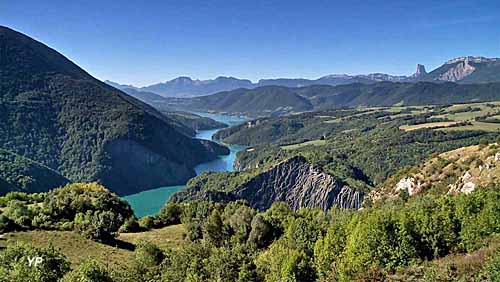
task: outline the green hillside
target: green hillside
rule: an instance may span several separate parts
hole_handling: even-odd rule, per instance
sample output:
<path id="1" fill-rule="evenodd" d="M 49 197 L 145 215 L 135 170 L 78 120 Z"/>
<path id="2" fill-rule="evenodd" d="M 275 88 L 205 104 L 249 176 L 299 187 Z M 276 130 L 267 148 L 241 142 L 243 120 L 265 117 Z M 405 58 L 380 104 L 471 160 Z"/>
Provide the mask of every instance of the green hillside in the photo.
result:
<path id="1" fill-rule="evenodd" d="M 247 114 L 257 116 L 264 116 L 274 114 L 278 114 L 307 111 L 313 108 L 308 100 L 285 87 L 275 86 L 267 86 L 254 89 L 239 89 L 231 91 L 222 92 L 212 95 L 199 97 L 185 100 L 188 102 L 187 108 L 208 111 L 224 112 L 238 114 Z"/>
<path id="2" fill-rule="evenodd" d="M 62 176 L 55 171 L 45 166 L 28 159 L 5 150 L 0 149 L 0 195 L 10 191 L 22 191 L 39 192 L 46 191 L 50 189 L 62 186 L 68 183 L 68 179 Z"/>
<path id="3" fill-rule="evenodd" d="M 154 187 L 182 184 L 195 174 L 193 168 L 196 164 L 216 157 L 215 151 L 220 151 L 220 146 L 210 142 L 201 142 L 178 132 L 169 124 L 171 120 L 147 105 L 93 78 L 83 70 L 60 54 L 39 42 L 5 27 L 0 27 L 0 147 L 49 167 L 72 181 L 100 181 L 113 191 L 123 195 Z"/>
<path id="4" fill-rule="evenodd" d="M 436 105 L 488 101 L 494 101 L 500 99 L 500 83 L 480 84 L 471 85 L 467 84 L 422 82 L 414 83 L 403 83 L 381 82 L 372 84 L 363 84 L 359 83 L 339 86 L 317 85 L 298 88 L 291 88 L 270 86 L 253 89 L 240 89 L 196 98 L 171 100 L 171 106 L 187 109 L 193 109 L 207 111 L 224 112 L 254 116 L 262 116 L 281 115 L 314 110 L 320 110 L 363 107 L 371 107 L 403 105 L 408 106 Z"/>

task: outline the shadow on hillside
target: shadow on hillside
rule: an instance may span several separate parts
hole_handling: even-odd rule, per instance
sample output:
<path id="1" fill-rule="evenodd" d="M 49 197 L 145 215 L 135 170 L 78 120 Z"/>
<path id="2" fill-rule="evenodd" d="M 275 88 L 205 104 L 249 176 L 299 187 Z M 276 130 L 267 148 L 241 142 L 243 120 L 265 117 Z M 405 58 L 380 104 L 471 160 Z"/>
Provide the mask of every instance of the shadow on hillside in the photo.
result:
<path id="1" fill-rule="evenodd" d="M 133 251 L 135 250 L 135 245 L 133 244 L 132 243 L 117 239 L 113 239 L 106 242 L 104 243 L 107 245 L 112 246 L 117 248 L 126 250 Z"/>

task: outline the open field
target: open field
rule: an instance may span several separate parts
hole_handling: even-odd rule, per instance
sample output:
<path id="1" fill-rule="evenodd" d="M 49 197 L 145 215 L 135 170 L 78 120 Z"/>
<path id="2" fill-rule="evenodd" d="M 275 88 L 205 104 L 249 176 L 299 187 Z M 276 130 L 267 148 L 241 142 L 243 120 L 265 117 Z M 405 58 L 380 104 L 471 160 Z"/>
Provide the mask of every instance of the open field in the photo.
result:
<path id="1" fill-rule="evenodd" d="M 434 128 L 447 127 L 452 126 L 457 124 L 457 122 L 453 121 L 451 122 L 436 122 L 420 124 L 412 125 L 404 125 L 399 127 L 400 129 L 406 131 L 410 131 L 425 128 Z"/>
<path id="2" fill-rule="evenodd" d="M 1 248 L 19 242 L 32 244 L 37 247 L 47 247 L 52 246 L 66 255 L 73 266 L 78 265 L 90 256 L 99 260 L 105 265 L 119 265 L 131 260 L 133 255 L 132 251 L 127 249 L 114 247 L 99 243 L 89 240 L 74 232 L 70 231 L 30 231 L 26 232 L 6 233 L 0 243 Z"/>
<path id="3" fill-rule="evenodd" d="M 443 114 L 434 116 L 434 117 L 439 118 L 444 118 L 455 121 L 463 121 L 474 120 L 475 118 L 483 115 L 487 113 L 480 111 L 472 111 L 470 112 L 463 112 L 457 113 Z"/>
<path id="4" fill-rule="evenodd" d="M 116 266 L 123 266 L 128 264 L 133 258 L 133 252 L 136 243 L 142 240 L 149 241 L 164 249 L 170 247 L 180 246 L 185 243 L 184 238 L 185 228 L 181 225 L 175 225 L 145 232 L 133 233 L 124 233 L 119 235 L 116 247 L 96 242 L 85 238 L 75 232 L 69 231 L 35 231 L 8 233 L 4 235 L 0 242 L 0 249 L 18 242 L 29 243 L 38 247 L 47 247 L 52 246 L 60 251 L 67 256 L 73 266 L 79 265 L 83 261 L 90 256 L 101 261 L 103 265 Z"/>
<path id="5" fill-rule="evenodd" d="M 179 224 L 158 229 L 153 229 L 149 231 L 145 232 L 133 233 L 123 233 L 119 235 L 118 239 L 129 243 L 136 244 L 141 240 L 145 240 L 150 242 L 154 244 L 163 249 L 170 248 L 174 248 L 179 247 L 186 243 L 185 238 L 186 231 L 183 225 Z"/>
<path id="6" fill-rule="evenodd" d="M 282 145 L 281 149 L 286 150 L 292 150 L 301 148 L 307 146 L 311 145 L 316 146 L 320 146 L 325 145 L 326 141 L 327 140 L 313 140 L 311 141 L 304 142 L 302 143 L 289 145 L 283 146 Z"/>
<path id="7" fill-rule="evenodd" d="M 447 128 L 441 128 L 437 130 L 450 131 L 455 130 L 460 131 L 475 130 L 493 132 L 500 131 L 500 123 L 476 122 L 474 121 L 469 125 L 460 126 Z"/>

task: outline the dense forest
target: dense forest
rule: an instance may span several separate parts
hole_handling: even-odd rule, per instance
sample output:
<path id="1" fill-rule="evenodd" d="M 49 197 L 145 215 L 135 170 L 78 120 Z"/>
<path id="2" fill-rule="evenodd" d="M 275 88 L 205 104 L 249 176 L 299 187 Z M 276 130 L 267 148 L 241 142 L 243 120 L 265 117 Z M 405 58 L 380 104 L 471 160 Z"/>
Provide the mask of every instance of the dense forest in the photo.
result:
<path id="1" fill-rule="evenodd" d="M 68 259 L 58 249 L 38 247 L 19 243 L 11 245 L 0 253 L 0 281 L 22 281 L 28 276 L 33 281 L 138 281 L 416 281 L 497 281 L 500 269 L 500 253 L 491 247 L 500 244 L 500 187 L 493 185 L 479 189 L 469 195 L 461 194 L 456 196 L 424 194 L 414 197 L 401 197 L 357 211 L 342 210 L 334 208 L 327 211 L 304 209 L 294 212 L 286 204 L 276 203 L 267 211 L 256 211 L 240 200 L 225 204 L 206 202 L 169 203 L 155 216 L 148 216 L 137 221 L 127 203 L 97 184 L 73 184 L 48 193 L 30 194 L 14 192 L 0 198 L 0 203 L 6 207 L 0 217 L 0 230 L 29 230 L 34 229 L 73 230 L 90 239 L 134 250 L 134 256 L 124 269 L 107 268 L 97 257 L 89 257 L 77 266 L 71 268 Z M 172 248 L 161 248 L 144 240 L 128 248 L 115 239 L 118 232 L 136 232 L 160 228 L 174 224 L 182 224 L 185 228 L 185 244 Z M 28 255 L 42 255 L 46 262 L 33 272 L 25 261 Z M 471 257 L 468 261 L 454 260 L 445 266 L 436 259 L 458 256 L 466 253 Z"/>
<path id="2" fill-rule="evenodd" d="M 5 150 L 0 149 L 0 193 L 4 194 L 9 191 L 22 191 L 39 192 L 46 191 L 55 187 L 62 186 L 70 181 L 55 171 L 47 167 L 21 156 Z"/>

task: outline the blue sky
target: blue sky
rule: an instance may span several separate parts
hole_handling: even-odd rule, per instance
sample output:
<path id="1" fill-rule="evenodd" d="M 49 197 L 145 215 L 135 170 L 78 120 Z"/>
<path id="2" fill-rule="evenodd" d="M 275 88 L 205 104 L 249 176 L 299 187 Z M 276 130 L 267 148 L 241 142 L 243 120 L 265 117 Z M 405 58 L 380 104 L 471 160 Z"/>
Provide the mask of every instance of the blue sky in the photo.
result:
<path id="1" fill-rule="evenodd" d="M 98 78 L 139 85 L 145 85 L 171 79 L 183 75 L 204 79 L 213 78 L 220 75 L 251 79 L 283 77 L 316 78 L 326 74 L 341 73 L 357 74 L 376 72 L 395 74 L 412 74 L 417 63 L 425 64 L 429 70 L 454 57 L 466 55 L 480 55 L 490 57 L 500 57 L 500 5 L 495 1 L 302 1 L 245 1 L 241 0 L 157 1 L 53 0 L 49 1 L 29 0 L 0 0 L 0 24 L 10 27 L 27 34 L 58 50 Z"/>

